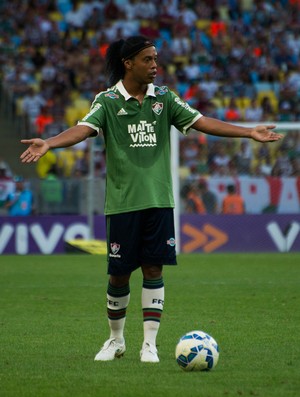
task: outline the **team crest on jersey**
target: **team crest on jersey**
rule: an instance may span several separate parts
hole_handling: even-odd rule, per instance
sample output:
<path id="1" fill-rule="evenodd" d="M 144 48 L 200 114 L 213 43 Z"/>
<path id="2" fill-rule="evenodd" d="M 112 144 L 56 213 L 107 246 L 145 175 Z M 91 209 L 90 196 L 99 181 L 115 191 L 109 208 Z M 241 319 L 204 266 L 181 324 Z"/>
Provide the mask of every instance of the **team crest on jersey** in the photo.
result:
<path id="1" fill-rule="evenodd" d="M 105 97 L 109 97 L 111 99 L 118 99 L 119 97 L 119 95 L 118 95 L 113 92 L 109 92 L 105 94 Z"/>
<path id="2" fill-rule="evenodd" d="M 158 115 L 160 115 L 162 113 L 163 107 L 163 103 L 156 102 L 157 103 L 155 103 L 152 105 L 152 109 L 154 112 L 155 113 Z"/>

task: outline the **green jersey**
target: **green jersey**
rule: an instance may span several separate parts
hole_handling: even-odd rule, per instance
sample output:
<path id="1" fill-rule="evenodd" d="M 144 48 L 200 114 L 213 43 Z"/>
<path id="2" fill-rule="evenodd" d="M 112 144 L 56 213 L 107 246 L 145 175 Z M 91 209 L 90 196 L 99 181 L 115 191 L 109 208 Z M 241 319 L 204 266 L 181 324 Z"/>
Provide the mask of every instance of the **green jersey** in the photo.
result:
<path id="1" fill-rule="evenodd" d="M 98 132 L 102 131 L 104 136 L 106 148 L 106 165 L 107 169 L 106 186 L 105 214 L 114 214 L 156 207 L 174 207 L 170 159 L 170 129 L 172 124 L 185 135 L 194 122 L 201 117 L 201 113 L 192 108 L 167 87 L 160 87 L 149 84 L 142 104 L 127 92 L 122 82 L 120 80 L 115 86 L 98 94 L 92 104 L 90 111 L 78 124 L 90 126 Z"/>

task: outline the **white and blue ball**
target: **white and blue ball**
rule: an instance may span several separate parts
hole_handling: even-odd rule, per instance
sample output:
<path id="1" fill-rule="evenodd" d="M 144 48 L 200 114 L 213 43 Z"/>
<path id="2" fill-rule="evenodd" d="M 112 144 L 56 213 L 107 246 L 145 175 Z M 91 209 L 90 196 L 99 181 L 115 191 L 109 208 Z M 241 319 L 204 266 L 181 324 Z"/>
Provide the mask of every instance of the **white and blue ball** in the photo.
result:
<path id="1" fill-rule="evenodd" d="M 177 362 L 181 369 L 185 371 L 205 371 L 212 370 L 217 365 L 219 358 L 219 348 L 217 343 L 215 339 L 207 333 L 202 331 L 196 330 L 187 333 L 181 337 L 176 347 L 175 356 Z"/>

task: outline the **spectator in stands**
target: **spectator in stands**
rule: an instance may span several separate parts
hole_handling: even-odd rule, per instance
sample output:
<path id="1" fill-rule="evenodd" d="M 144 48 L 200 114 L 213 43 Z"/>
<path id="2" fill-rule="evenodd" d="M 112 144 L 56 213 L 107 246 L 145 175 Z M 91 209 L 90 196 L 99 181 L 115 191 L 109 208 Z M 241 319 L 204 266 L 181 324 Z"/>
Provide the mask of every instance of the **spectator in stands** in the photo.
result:
<path id="1" fill-rule="evenodd" d="M 184 65 L 184 67 L 185 77 L 190 81 L 196 80 L 200 79 L 201 74 L 200 73 L 200 68 L 198 64 L 198 62 L 194 61 L 193 57 L 191 56 L 190 56 L 186 65 Z"/>
<path id="2" fill-rule="evenodd" d="M 227 154 L 225 146 L 223 142 L 217 142 L 216 146 L 215 147 L 216 151 L 213 157 L 212 162 L 212 173 L 215 175 L 221 174 L 222 175 L 229 175 L 230 162 L 231 160 L 230 156 Z"/>
<path id="3" fill-rule="evenodd" d="M 233 159 L 233 161 L 237 169 L 238 174 L 243 175 L 248 175 L 251 173 L 251 169 L 253 156 L 251 145 L 249 145 L 247 141 L 243 140 L 241 140 L 240 145 L 240 147 L 238 151 L 235 155 Z"/>
<path id="4" fill-rule="evenodd" d="M 16 101 L 19 99 L 23 99 L 26 94 L 27 94 L 29 81 L 21 66 L 12 66 L 11 68 L 7 64 L 7 70 L 4 70 L 3 75 L 3 82 L 4 86 L 12 99 L 12 104 L 16 111 Z"/>
<path id="5" fill-rule="evenodd" d="M 215 194 L 211 191 L 208 189 L 208 185 L 206 180 L 202 178 L 199 182 L 198 186 L 200 194 L 200 196 L 204 205 L 206 213 L 209 214 L 216 214 L 217 212 L 217 198 Z"/>
<path id="6" fill-rule="evenodd" d="M 185 200 L 185 212 L 190 213 L 204 214 L 206 211 L 204 204 L 201 197 L 201 194 L 197 185 L 197 183 L 192 183 L 194 184 L 189 185 L 187 189 Z"/>
<path id="7" fill-rule="evenodd" d="M 287 122 L 296 121 L 295 118 L 295 111 L 293 111 L 294 105 L 293 107 L 294 101 L 292 100 L 285 100 L 281 103 L 280 103 L 278 111 L 278 118 L 277 116 L 278 121 L 283 122 Z"/>
<path id="8" fill-rule="evenodd" d="M 200 85 L 196 84 L 196 88 L 191 99 L 187 101 L 190 104 L 201 112 L 207 114 L 209 110 L 210 108 L 211 110 L 211 103 L 207 96 L 207 92 L 203 90 Z"/>
<path id="9" fill-rule="evenodd" d="M 236 192 L 236 186 L 231 184 L 227 186 L 227 195 L 223 198 L 222 203 L 222 214 L 238 215 L 241 214 L 245 213 L 245 206 L 243 198 Z"/>
<path id="10" fill-rule="evenodd" d="M 30 135 L 34 137 L 36 129 L 35 126 L 36 120 L 39 115 L 41 112 L 42 107 L 46 105 L 46 101 L 45 100 L 40 94 L 36 93 L 32 87 L 30 87 L 27 94 L 24 98 L 22 106 L 24 112 L 28 119 L 28 130 Z"/>
<path id="11" fill-rule="evenodd" d="M 288 154 L 288 150 L 286 146 L 282 145 L 279 149 L 279 152 L 277 157 L 276 158 L 275 163 L 272 170 L 272 176 L 281 177 L 287 177 L 291 176 L 293 172 L 293 168 Z"/>
<path id="12" fill-rule="evenodd" d="M 39 178 L 45 178 L 48 174 L 48 173 L 57 162 L 57 156 L 55 151 L 51 150 L 50 152 L 49 150 L 37 164 L 36 167 L 36 171 Z"/>
<path id="13" fill-rule="evenodd" d="M 143 0 L 135 3 L 135 18 L 140 19 L 145 19 L 153 22 L 156 19 L 158 11 L 158 7 L 156 6 L 152 0 Z"/>
<path id="14" fill-rule="evenodd" d="M 48 172 L 44 179 L 41 181 L 40 188 L 40 197 L 39 210 L 43 213 L 51 214 L 55 214 L 60 213 L 61 207 L 64 197 L 64 189 L 63 182 L 60 177 L 59 179 L 56 165 L 53 166 Z"/>
<path id="15" fill-rule="evenodd" d="M 262 119 L 265 120 L 275 120 L 277 119 L 277 115 L 276 114 L 275 109 L 268 96 L 266 96 L 262 98 L 261 105 L 263 111 L 263 115 Z"/>
<path id="16" fill-rule="evenodd" d="M 164 31 L 171 32 L 174 20 L 174 16 L 171 7 L 166 4 L 161 4 L 159 8 L 159 19 L 158 17 L 159 27 L 160 31 Z"/>
<path id="17" fill-rule="evenodd" d="M 191 42 L 190 38 L 186 36 L 180 31 L 174 31 L 173 38 L 170 44 L 170 47 L 172 51 L 175 63 L 178 59 L 183 57 L 184 61 L 186 62 L 188 61 L 188 57 L 190 53 L 191 47 Z"/>
<path id="18" fill-rule="evenodd" d="M 7 200 L 8 194 L 12 192 L 13 186 L 13 178 L 9 175 L 7 171 L 8 169 L 7 163 L 5 161 L 1 161 L 1 158 L 0 161 L 0 215 L 5 215 L 7 212 L 5 206 Z"/>
<path id="19" fill-rule="evenodd" d="M 206 72 L 203 77 L 199 83 L 199 87 L 206 93 L 206 98 L 209 100 L 213 99 L 215 96 L 219 88 L 219 85 L 217 81 L 213 76 L 212 72 Z"/>
<path id="20" fill-rule="evenodd" d="M 23 177 L 17 177 L 14 179 L 15 183 L 15 191 L 8 195 L 7 201 L 5 205 L 10 216 L 27 216 L 32 214 L 33 210 L 33 195 L 28 185 L 25 181 Z"/>
<path id="21" fill-rule="evenodd" d="M 181 140 L 181 157 L 183 162 L 187 167 L 196 166 L 198 162 L 199 149 L 199 145 L 198 141 L 196 137 L 191 136 L 183 140 Z"/>
<path id="22" fill-rule="evenodd" d="M 242 118 L 241 112 L 237 105 L 235 98 L 230 98 L 229 104 L 225 110 L 224 117 L 225 121 L 234 122 L 241 120 Z"/>
<path id="23" fill-rule="evenodd" d="M 43 106 L 40 113 L 37 117 L 35 121 L 36 131 L 36 135 L 41 137 L 42 135 L 44 136 L 45 131 L 46 127 L 54 121 L 51 110 L 49 106 Z"/>
<path id="24" fill-rule="evenodd" d="M 50 59 L 45 58 L 45 61 L 41 68 L 41 80 L 48 83 L 54 82 L 55 79 L 57 75 L 58 70 L 57 67 L 54 62 Z"/>
<path id="25" fill-rule="evenodd" d="M 6 167 L 3 162 L 0 162 L 0 182 L 8 181 L 12 179 L 7 175 L 6 170 L 7 170 Z"/>
<path id="26" fill-rule="evenodd" d="M 270 150 L 270 147 L 266 145 L 260 144 L 255 154 L 253 164 L 253 174 L 257 176 L 270 176 L 273 168 L 272 154 Z"/>
<path id="27" fill-rule="evenodd" d="M 299 59 L 300 51 L 300 31 L 298 30 L 294 30 L 290 32 L 288 32 L 287 40 L 287 44 L 292 53 Z"/>
<path id="28" fill-rule="evenodd" d="M 174 37 L 178 31 L 181 32 L 181 36 L 184 37 L 188 37 L 189 35 L 189 29 L 188 25 L 184 22 L 183 16 L 177 16 L 177 18 L 173 20 L 172 28 L 171 33 L 172 31 L 172 37 Z"/>
<path id="29" fill-rule="evenodd" d="M 68 25 L 69 29 L 77 31 L 77 30 L 81 30 L 84 26 L 87 18 L 88 16 L 83 8 L 81 3 L 79 2 L 73 2 L 73 8 L 69 11 L 67 12 L 65 16 L 65 20 Z"/>
<path id="30" fill-rule="evenodd" d="M 294 131 L 290 131 L 286 134 L 282 143 L 287 149 L 288 151 L 288 155 L 291 159 L 295 157 L 300 157 L 300 134 L 298 130 L 292 130 Z"/>
<path id="31" fill-rule="evenodd" d="M 82 156 L 78 157 L 75 163 L 74 170 L 74 174 L 76 174 L 76 177 L 82 176 L 86 176 L 89 174 L 90 164 L 90 151 L 88 147 L 86 147 L 84 151 Z"/>
<path id="32" fill-rule="evenodd" d="M 200 176 L 199 171 L 198 173 L 198 168 L 195 163 L 195 165 L 191 165 L 189 168 L 189 174 L 186 179 L 186 183 L 191 184 L 198 181 Z"/>
<path id="33" fill-rule="evenodd" d="M 298 65 L 293 68 L 288 75 L 287 81 L 290 86 L 293 87 L 296 93 L 300 93 L 300 46 L 299 48 Z"/>
<path id="34" fill-rule="evenodd" d="M 256 98 L 252 98 L 254 99 L 251 99 L 250 105 L 246 107 L 245 111 L 244 116 L 245 121 L 253 122 L 258 120 L 261 121 L 263 117 L 263 111 L 262 107 L 258 104 L 258 102 Z"/>
<path id="35" fill-rule="evenodd" d="M 0 168 L 2 171 L 2 178 L 7 179 L 7 178 L 10 179 L 13 177 L 13 173 L 10 166 L 9 165 L 7 161 L 5 161 L 0 155 Z"/>
<path id="36" fill-rule="evenodd" d="M 195 11 L 190 7 L 188 7 L 185 1 L 180 1 L 178 4 L 178 11 L 176 17 L 177 21 L 181 20 L 183 24 L 189 28 L 193 28 L 195 24 L 195 23 L 198 19 L 199 18 Z"/>
<path id="37" fill-rule="evenodd" d="M 93 19 L 95 15 L 95 10 L 96 12 L 97 18 L 100 17 L 102 22 L 104 17 L 103 15 L 103 11 L 105 6 L 105 1 L 103 0 L 86 0 L 82 2 L 81 2 L 79 10 L 83 17 L 83 19 L 86 23 L 87 24 Z M 98 20 L 97 23 L 98 25 Z"/>
<path id="38" fill-rule="evenodd" d="M 267 177 L 271 175 L 273 167 L 273 165 L 271 161 L 271 157 L 269 156 L 268 156 L 264 158 L 259 158 L 255 163 L 253 169 L 253 175 L 261 177 Z"/>
<path id="39" fill-rule="evenodd" d="M 151 20 L 147 19 L 143 19 L 140 24 L 139 33 L 140 34 L 145 36 L 154 41 L 155 40 L 160 38 L 159 24 L 158 23 L 155 19 Z"/>
<path id="40" fill-rule="evenodd" d="M 227 26 L 225 22 L 221 19 L 219 11 L 216 8 L 212 10 L 210 28 L 210 34 L 213 38 L 224 37 L 226 34 L 227 30 Z"/>
<path id="41" fill-rule="evenodd" d="M 76 161 L 76 153 L 73 147 L 69 147 L 63 150 L 59 150 L 57 153 L 57 167 L 58 173 L 61 177 L 65 178 L 69 178 L 73 175 L 75 167 Z"/>
<path id="42" fill-rule="evenodd" d="M 207 154 L 207 146 L 205 143 L 204 145 L 200 145 L 199 149 L 199 153 L 198 155 L 196 168 L 197 172 L 200 176 L 208 175 L 209 173 L 208 161 Z"/>
<path id="43" fill-rule="evenodd" d="M 294 177 L 299 177 L 300 175 L 300 158 L 298 157 L 294 157 L 289 161 L 291 161 L 292 169 L 291 176 Z"/>
<path id="44" fill-rule="evenodd" d="M 42 133 L 44 139 L 45 138 L 46 139 L 56 135 L 61 131 L 67 129 L 67 125 L 65 121 L 64 120 L 64 115 L 60 112 L 54 112 L 53 115 L 52 121 L 46 124 L 44 129 Z"/>
<path id="45" fill-rule="evenodd" d="M 122 11 L 118 4 L 113 0 L 108 0 L 105 4 L 104 11 L 105 19 L 110 20 L 117 20 L 121 18 L 122 16 Z"/>
<path id="46" fill-rule="evenodd" d="M 160 66 L 162 66 L 166 71 L 172 64 L 173 60 L 173 56 L 172 52 L 170 48 L 169 42 L 167 40 L 163 40 L 160 48 L 158 48 L 158 50 L 160 61 Z"/>

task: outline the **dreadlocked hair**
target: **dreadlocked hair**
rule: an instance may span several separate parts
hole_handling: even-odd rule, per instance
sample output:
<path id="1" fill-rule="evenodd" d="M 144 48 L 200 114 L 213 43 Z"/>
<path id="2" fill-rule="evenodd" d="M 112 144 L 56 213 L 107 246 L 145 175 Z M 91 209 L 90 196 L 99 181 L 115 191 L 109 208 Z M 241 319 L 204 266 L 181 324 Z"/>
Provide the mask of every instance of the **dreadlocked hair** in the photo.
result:
<path id="1" fill-rule="evenodd" d="M 105 61 L 106 61 L 105 70 L 107 77 L 108 75 L 108 80 L 109 86 L 113 86 L 121 79 L 123 79 L 125 73 L 125 69 L 122 61 L 121 50 L 125 42 L 122 38 L 121 40 L 115 42 L 111 44 L 108 48 L 106 52 L 106 56 Z"/>
<path id="2" fill-rule="evenodd" d="M 124 40 L 122 39 L 111 44 L 108 48 L 106 54 L 106 65 L 105 70 L 108 77 L 108 81 L 110 85 L 115 85 L 119 80 L 124 78 L 125 72 L 124 61 L 132 58 L 136 55 L 141 51 L 146 48 L 155 45 L 144 36 L 133 36 Z"/>

